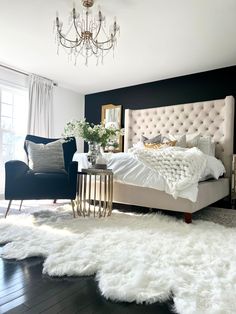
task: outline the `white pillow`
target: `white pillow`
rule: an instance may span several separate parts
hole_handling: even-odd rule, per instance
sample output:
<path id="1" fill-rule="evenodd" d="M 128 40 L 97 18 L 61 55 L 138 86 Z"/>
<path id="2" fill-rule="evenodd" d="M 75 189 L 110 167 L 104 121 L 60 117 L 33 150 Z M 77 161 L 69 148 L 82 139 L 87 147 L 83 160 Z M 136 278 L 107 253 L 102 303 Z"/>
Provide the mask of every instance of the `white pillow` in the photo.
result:
<path id="1" fill-rule="evenodd" d="M 135 148 L 140 149 L 145 148 L 144 143 L 141 141 L 138 142 L 133 144 L 133 148 Z"/>
<path id="2" fill-rule="evenodd" d="M 214 157 L 212 156 L 207 156 L 207 160 L 206 167 L 205 167 L 200 179 L 200 181 L 203 181 L 212 178 L 217 179 L 221 176 L 226 172 L 225 168 L 222 162 Z"/>
<path id="3" fill-rule="evenodd" d="M 195 134 L 186 134 L 186 137 L 187 147 L 191 148 L 194 147 L 198 147 L 199 140 L 201 135 L 199 134 L 193 133 Z"/>
<path id="4" fill-rule="evenodd" d="M 181 147 L 184 148 L 187 146 L 186 138 L 186 134 L 182 134 L 184 135 L 173 135 L 163 136 L 162 138 L 162 142 L 171 141 L 177 141 L 175 146 Z"/>
<path id="5" fill-rule="evenodd" d="M 204 153 L 211 156 L 215 156 L 215 143 L 212 142 L 212 140 L 211 136 L 201 136 L 199 140 L 198 145 L 197 147 Z"/>
<path id="6" fill-rule="evenodd" d="M 46 144 L 37 144 L 33 142 L 29 141 L 26 141 L 26 145 L 28 153 L 29 165 L 30 169 L 34 171 L 35 172 L 65 172 L 64 155 L 63 153 L 62 140 L 59 140 Z"/>
<path id="7" fill-rule="evenodd" d="M 211 156 L 215 156 L 215 144 L 216 143 L 212 142 L 212 137 L 210 136 L 201 136 L 200 132 L 196 134 L 186 134 L 187 143 L 187 147 L 191 148 L 192 147 L 196 147 L 202 151 L 204 153 Z"/>

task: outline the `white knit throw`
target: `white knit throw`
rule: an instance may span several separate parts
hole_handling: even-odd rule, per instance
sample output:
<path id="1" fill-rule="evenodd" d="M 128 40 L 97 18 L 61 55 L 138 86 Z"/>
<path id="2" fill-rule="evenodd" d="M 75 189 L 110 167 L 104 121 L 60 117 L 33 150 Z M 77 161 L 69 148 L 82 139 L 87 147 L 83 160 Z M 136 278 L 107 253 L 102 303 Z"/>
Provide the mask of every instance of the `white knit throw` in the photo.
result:
<path id="1" fill-rule="evenodd" d="M 130 152 L 133 153 L 136 158 L 150 168 L 162 175 L 165 180 L 169 190 L 170 194 L 172 194 L 174 198 L 177 198 L 178 192 L 185 189 L 194 184 L 197 184 L 200 178 L 202 173 L 206 166 L 206 156 L 198 149 L 194 147 L 194 148 L 189 149 L 177 147 L 167 147 L 169 148 L 157 149 L 131 149 Z"/>

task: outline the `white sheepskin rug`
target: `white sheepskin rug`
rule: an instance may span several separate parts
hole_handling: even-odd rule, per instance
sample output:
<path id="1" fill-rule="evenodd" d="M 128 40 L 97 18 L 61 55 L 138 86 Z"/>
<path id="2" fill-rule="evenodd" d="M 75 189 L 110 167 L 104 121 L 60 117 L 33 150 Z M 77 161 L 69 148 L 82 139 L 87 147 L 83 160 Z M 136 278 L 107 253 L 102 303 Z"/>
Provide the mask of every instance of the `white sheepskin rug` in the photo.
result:
<path id="1" fill-rule="evenodd" d="M 8 259 L 22 259 L 32 256 L 41 256 L 45 257 L 43 272 L 53 276 L 78 276 L 95 274 L 102 294 L 107 298 L 120 301 L 153 303 L 157 301 L 164 301 L 171 297 L 174 299 L 175 311 L 182 314 L 231 314 L 236 313 L 236 229 L 226 227 L 206 221 L 198 220 L 192 224 L 188 225 L 177 219 L 159 214 L 137 215 L 121 213 L 114 211 L 111 217 L 103 219 L 93 218 L 79 218 L 73 219 L 69 210 L 62 209 L 54 211 L 40 211 L 33 214 L 10 215 L 7 219 L 0 219 L 0 243 L 7 243 L 3 248 L 2 257 Z"/>

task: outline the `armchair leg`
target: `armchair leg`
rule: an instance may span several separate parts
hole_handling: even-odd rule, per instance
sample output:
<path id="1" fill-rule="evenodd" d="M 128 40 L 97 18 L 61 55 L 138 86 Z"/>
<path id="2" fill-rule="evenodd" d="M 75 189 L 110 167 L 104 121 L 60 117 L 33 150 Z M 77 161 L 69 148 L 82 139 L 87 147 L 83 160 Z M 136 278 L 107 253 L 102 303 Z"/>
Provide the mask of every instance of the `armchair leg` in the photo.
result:
<path id="1" fill-rule="evenodd" d="M 71 200 L 71 204 L 73 213 L 73 217 L 75 218 L 75 211 L 74 204 L 74 200 Z"/>
<path id="2" fill-rule="evenodd" d="M 23 200 L 21 200 L 20 204 L 19 211 L 21 211 L 21 207 L 22 207 Z"/>
<path id="3" fill-rule="evenodd" d="M 12 200 L 10 200 L 8 204 L 8 205 L 5 215 L 5 219 L 7 216 L 11 206 Z"/>

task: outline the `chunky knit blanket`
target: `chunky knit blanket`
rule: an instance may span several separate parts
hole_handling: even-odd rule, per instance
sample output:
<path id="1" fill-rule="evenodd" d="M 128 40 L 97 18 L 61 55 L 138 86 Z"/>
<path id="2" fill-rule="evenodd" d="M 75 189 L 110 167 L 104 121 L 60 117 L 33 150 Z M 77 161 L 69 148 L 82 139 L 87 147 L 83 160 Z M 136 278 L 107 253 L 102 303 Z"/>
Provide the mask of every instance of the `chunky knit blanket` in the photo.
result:
<path id="1" fill-rule="evenodd" d="M 167 147 L 169 148 L 157 149 L 131 149 L 131 153 L 140 161 L 150 168 L 159 173 L 164 179 L 166 183 L 168 188 L 168 192 L 173 195 L 174 199 L 178 197 L 179 191 L 183 190 L 194 184 L 198 184 L 200 177 L 206 166 L 206 156 L 199 149 L 195 148 L 188 149 L 177 147 Z"/>

